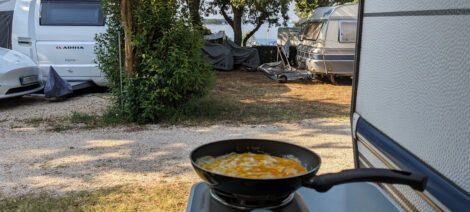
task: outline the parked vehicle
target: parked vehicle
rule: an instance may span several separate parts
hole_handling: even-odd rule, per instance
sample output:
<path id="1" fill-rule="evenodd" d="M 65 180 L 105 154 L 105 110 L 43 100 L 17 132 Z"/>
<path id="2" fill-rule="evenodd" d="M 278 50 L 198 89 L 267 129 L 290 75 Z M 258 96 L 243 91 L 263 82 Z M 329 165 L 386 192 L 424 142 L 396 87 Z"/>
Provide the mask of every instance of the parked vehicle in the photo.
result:
<path id="1" fill-rule="evenodd" d="M 23 0 L 21 1 L 16 1 L 12 22 L 11 48 L 26 55 L 39 65 L 45 81 L 47 78 L 50 66 L 54 68 L 60 76 L 68 81 L 73 85 L 80 85 L 84 87 L 94 84 L 101 86 L 106 86 L 106 81 L 104 75 L 98 68 L 95 59 L 94 49 L 95 41 L 94 39 L 96 34 L 105 32 L 105 23 L 100 0 Z"/>
<path id="2" fill-rule="evenodd" d="M 426 5 L 404 0 L 394 1 L 362 1 L 359 16 L 360 30 L 358 34 L 356 67 L 353 85 L 352 117 L 351 122 L 355 155 L 355 164 L 357 168 L 387 168 L 418 172 L 428 176 L 428 183 L 425 192 L 419 192 L 403 186 L 379 184 L 394 201 L 405 211 L 470 211 L 470 62 L 470 0 L 455 0 L 444 5 L 440 0 L 426 1 Z"/>
<path id="3" fill-rule="evenodd" d="M 20 96 L 32 93 L 39 91 L 43 88 L 43 84 L 41 79 L 41 75 L 37 66 L 31 59 L 24 55 L 18 52 L 4 48 L 0 48 L 0 99 Z"/>
<path id="4" fill-rule="evenodd" d="M 302 31 L 299 36 L 300 40 L 300 44 L 297 48 L 297 63 L 299 69 L 306 69 L 312 73 L 318 75 L 329 76 L 334 83 L 334 76 L 352 76 L 353 70 L 355 48 L 358 4 L 345 4 L 339 6 L 323 7 L 317 8 L 302 25 Z"/>
<path id="5" fill-rule="evenodd" d="M 277 45 L 282 46 L 286 45 L 287 41 L 289 41 L 289 44 L 287 45 L 294 46 L 298 46 L 300 42 L 299 37 L 299 35 L 301 31 L 301 27 L 280 27 L 278 28 L 277 39 Z"/>
<path id="6" fill-rule="evenodd" d="M 11 49 L 11 39 L 12 23 L 14 4 L 15 2 L 11 0 L 0 0 L 0 48 L 6 48 Z"/>

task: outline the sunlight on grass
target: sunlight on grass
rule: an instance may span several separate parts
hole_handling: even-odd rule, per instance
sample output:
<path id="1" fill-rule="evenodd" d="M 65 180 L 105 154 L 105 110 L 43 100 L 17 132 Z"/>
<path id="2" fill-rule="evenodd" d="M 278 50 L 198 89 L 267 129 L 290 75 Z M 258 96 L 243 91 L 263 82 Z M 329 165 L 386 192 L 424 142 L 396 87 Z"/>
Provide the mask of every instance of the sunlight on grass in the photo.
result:
<path id="1" fill-rule="evenodd" d="M 190 191 L 191 183 L 162 183 L 154 186 L 130 186 L 118 187 L 90 192 L 80 192 L 68 193 L 64 195 L 55 197 L 47 194 L 35 195 L 27 195 L 15 198 L 0 201 L 0 207 L 2 211 L 81 211 L 170 211 L 185 211 L 187 201 Z"/>

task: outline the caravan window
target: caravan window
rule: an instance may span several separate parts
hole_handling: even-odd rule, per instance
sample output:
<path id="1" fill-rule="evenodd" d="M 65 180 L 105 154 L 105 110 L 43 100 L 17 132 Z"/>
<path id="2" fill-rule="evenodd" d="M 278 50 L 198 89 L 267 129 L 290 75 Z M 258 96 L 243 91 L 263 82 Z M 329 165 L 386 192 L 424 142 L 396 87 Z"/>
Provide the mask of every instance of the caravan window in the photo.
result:
<path id="1" fill-rule="evenodd" d="M 43 0 L 41 4 L 41 10 L 40 25 L 65 26 L 104 26 L 104 22 L 103 13 L 101 5 L 101 1 L 97 0 L 84 0 L 80 1 L 66 0 L 59 1 L 55 0 Z"/>
<path id="2" fill-rule="evenodd" d="M 308 23 L 304 28 L 302 33 L 303 39 L 310 40 L 317 40 L 321 30 L 323 24 L 320 22 L 310 22 L 312 23 Z"/>
<path id="3" fill-rule="evenodd" d="M 339 32 L 340 30 L 339 37 L 339 41 L 342 42 L 355 42 L 356 40 L 356 35 L 357 21 L 340 21 L 339 24 Z"/>

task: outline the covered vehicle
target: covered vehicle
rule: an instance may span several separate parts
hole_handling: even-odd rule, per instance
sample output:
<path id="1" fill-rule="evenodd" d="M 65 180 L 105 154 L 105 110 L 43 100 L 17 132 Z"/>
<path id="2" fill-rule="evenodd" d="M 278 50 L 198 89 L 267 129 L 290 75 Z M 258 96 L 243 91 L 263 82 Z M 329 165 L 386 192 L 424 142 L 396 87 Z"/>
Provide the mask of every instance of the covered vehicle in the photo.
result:
<path id="1" fill-rule="evenodd" d="M 211 59 L 213 64 L 216 69 L 228 71 L 232 70 L 234 67 L 234 65 L 242 65 L 251 68 L 257 68 L 260 62 L 259 58 L 259 54 L 256 48 L 252 48 L 240 47 L 233 42 L 228 40 L 224 40 L 222 44 L 206 42 L 202 50 Z"/>
<path id="2" fill-rule="evenodd" d="M 3 48 L 0 48 L 0 99 L 12 97 L 20 96 L 39 91 L 43 89 L 43 85 L 40 72 L 38 66 L 27 56 L 15 51 Z"/>

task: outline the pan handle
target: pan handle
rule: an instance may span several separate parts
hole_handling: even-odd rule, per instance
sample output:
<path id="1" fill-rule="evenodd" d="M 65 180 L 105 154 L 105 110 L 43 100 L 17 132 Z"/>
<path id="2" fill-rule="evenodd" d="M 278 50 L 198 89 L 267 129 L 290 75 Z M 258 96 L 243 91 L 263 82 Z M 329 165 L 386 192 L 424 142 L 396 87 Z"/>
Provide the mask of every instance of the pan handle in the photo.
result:
<path id="1" fill-rule="evenodd" d="M 413 188 L 417 190 L 422 191 L 425 189 L 427 181 L 427 176 L 419 174 L 405 171 L 391 170 L 387 169 L 367 168 L 362 168 L 360 169 L 355 169 L 345 170 L 338 173 L 328 174 L 317 176 L 304 181 L 303 185 L 314 189 L 320 192 L 325 192 L 329 190 L 332 186 L 345 183 L 354 182 L 377 182 L 381 183 L 402 184 L 408 185 Z"/>

